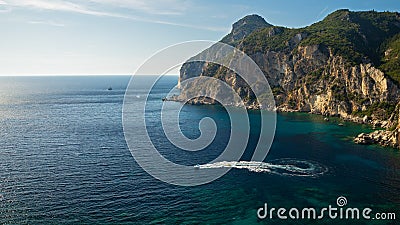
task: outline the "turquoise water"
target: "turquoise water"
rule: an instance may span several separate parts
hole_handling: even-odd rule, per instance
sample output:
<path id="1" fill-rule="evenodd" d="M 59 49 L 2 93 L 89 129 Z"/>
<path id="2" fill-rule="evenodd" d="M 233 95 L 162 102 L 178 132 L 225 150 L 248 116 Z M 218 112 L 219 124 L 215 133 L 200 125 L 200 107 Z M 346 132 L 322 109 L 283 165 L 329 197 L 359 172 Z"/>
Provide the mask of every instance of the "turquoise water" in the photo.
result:
<path id="1" fill-rule="evenodd" d="M 287 176 L 234 169 L 221 178 L 209 184 L 195 187 L 180 187 L 167 184 L 153 178 L 137 165 L 125 143 L 121 119 L 122 102 L 129 77 L 0 77 L 0 224 L 311 224 L 349 224 L 347 220 L 258 220 L 256 211 L 266 203 L 272 207 L 312 207 L 319 208 L 335 205 L 338 196 L 346 196 L 349 207 L 370 207 L 375 212 L 396 212 L 399 218 L 400 194 L 400 152 L 394 149 L 353 144 L 352 137 L 361 132 L 370 131 L 370 127 L 348 123 L 335 119 L 325 122 L 322 117 L 303 113 L 278 113 L 276 137 L 265 162 L 275 162 L 282 159 L 299 160 L 317 163 L 327 168 L 327 172 L 317 177 Z M 229 117 L 221 106 L 184 106 L 180 116 L 181 129 L 189 137 L 199 136 L 198 122 L 206 116 L 213 118 L 218 126 L 217 137 L 209 148 L 195 153 L 180 151 L 167 141 L 161 129 L 157 109 L 161 104 L 161 99 L 177 83 L 177 77 L 163 77 L 149 98 L 149 113 L 146 118 L 149 125 L 149 134 L 161 153 L 170 160 L 189 165 L 205 163 L 216 157 L 224 147 L 229 137 Z M 248 111 L 252 125 L 249 145 L 242 160 L 249 160 L 258 137 L 259 111 Z M 396 224 L 396 221 L 379 221 L 351 220 L 351 224 Z M 144 90 L 137 90 L 138 99 L 144 97 Z M 341 121 L 346 126 L 337 126 Z M 106 91 L 111 86 L 114 90 Z"/>

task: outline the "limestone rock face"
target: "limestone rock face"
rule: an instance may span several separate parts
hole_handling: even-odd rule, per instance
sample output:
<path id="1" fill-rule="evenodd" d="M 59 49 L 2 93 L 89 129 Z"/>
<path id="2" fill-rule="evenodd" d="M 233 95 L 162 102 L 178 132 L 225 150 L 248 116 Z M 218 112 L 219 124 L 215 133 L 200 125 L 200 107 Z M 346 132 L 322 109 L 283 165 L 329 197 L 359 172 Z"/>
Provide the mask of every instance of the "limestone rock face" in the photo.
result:
<path id="1" fill-rule="evenodd" d="M 352 120 L 354 112 L 361 112 L 371 105 L 386 102 L 393 104 L 397 103 L 399 94 L 399 88 L 381 71 L 373 66 L 369 63 L 349 66 L 347 62 L 340 56 L 333 55 L 330 50 L 322 46 L 306 46 L 297 48 L 297 54 L 269 51 L 262 53 L 256 53 L 250 56 L 259 66 L 267 78 L 272 89 L 279 86 L 280 92 L 275 94 L 277 109 L 281 111 L 299 111 L 308 112 L 330 116 L 340 116 L 344 118 Z M 255 103 L 255 100 L 251 98 L 252 94 L 249 87 L 238 75 L 231 71 L 217 68 L 218 78 L 226 82 L 238 93 L 243 97 L 246 105 L 251 105 Z M 202 76 L 210 69 L 207 63 L 203 63 L 201 66 L 190 64 L 185 65 L 181 71 L 181 80 L 185 80 L 195 74 Z M 214 89 L 218 93 L 218 88 L 197 84 L 197 88 L 201 87 L 208 90 Z M 384 119 L 378 112 L 372 115 L 373 119 Z M 181 91 L 185 95 L 185 91 L 190 88 Z"/>
<path id="2" fill-rule="evenodd" d="M 321 22 L 324 26 L 318 23 L 302 29 L 291 29 L 272 26 L 259 17 L 254 15 L 246 17 L 234 24 L 231 33 L 224 37 L 222 41 L 238 48 L 248 54 L 261 69 L 268 81 L 274 95 L 277 111 L 291 111 L 307 112 L 329 116 L 336 116 L 359 123 L 365 123 L 386 129 L 386 131 L 376 131 L 370 134 L 362 134 L 355 139 L 356 143 L 370 144 L 375 143 L 387 146 L 400 147 L 400 89 L 397 81 L 388 75 L 377 63 L 390 55 L 387 50 L 382 52 L 378 51 L 385 41 L 400 33 L 400 17 L 399 13 L 385 14 L 390 25 L 387 29 L 391 32 L 374 39 L 368 39 L 373 34 L 368 31 L 381 28 L 374 27 L 375 21 L 366 27 L 365 23 L 358 23 L 361 19 L 377 17 L 384 15 L 376 12 L 365 12 L 369 15 L 364 18 L 365 14 L 343 10 L 339 10 L 329 16 Z M 199 76 L 210 76 L 226 82 L 242 99 L 248 108 L 261 108 L 250 87 L 239 75 L 228 69 L 215 64 L 191 62 L 183 65 L 180 72 L 180 81 Z M 183 87 L 181 91 L 181 96 L 186 96 L 196 90 L 211 96 L 218 96 L 220 88 L 199 82 L 194 85 Z M 337 39 L 328 39 L 324 36 L 326 42 L 317 40 L 321 30 L 336 24 L 342 25 L 340 29 L 330 31 L 332 36 Z M 338 33 L 344 26 L 351 27 L 361 27 L 347 32 L 355 34 L 344 39 Z M 215 104 L 214 100 L 200 97 L 190 100 L 190 104 Z M 337 44 L 346 41 L 351 42 L 352 48 L 347 48 Z M 375 46 L 375 51 L 368 48 L 362 49 L 365 44 L 369 46 Z M 237 103 L 232 99 L 232 106 Z M 355 42 L 353 38 L 360 38 Z M 362 31 L 366 33 L 353 33 Z"/>
<path id="3" fill-rule="evenodd" d="M 396 107 L 395 111 L 393 113 L 389 119 L 390 120 L 383 122 L 384 126 L 388 128 L 388 130 L 378 130 L 368 134 L 362 133 L 357 136 L 354 140 L 355 143 L 362 144 L 378 144 L 383 146 L 387 146 L 395 148 L 400 148 L 400 102 Z"/>

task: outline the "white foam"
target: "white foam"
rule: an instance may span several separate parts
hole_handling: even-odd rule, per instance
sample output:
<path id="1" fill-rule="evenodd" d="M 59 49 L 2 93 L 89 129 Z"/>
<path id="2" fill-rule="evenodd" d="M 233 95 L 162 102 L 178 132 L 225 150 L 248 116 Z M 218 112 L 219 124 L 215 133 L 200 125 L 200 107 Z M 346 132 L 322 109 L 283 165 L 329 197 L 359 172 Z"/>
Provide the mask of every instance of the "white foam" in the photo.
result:
<path id="1" fill-rule="evenodd" d="M 322 175 L 328 172 L 328 168 L 321 164 L 316 162 L 304 160 L 290 159 L 280 159 L 269 162 L 246 161 L 232 162 L 224 161 L 213 163 L 200 165 L 196 165 L 195 168 L 202 169 L 230 168 L 242 169 L 246 169 L 252 172 L 263 173 L 268 173 L 280 175 L 285 176 L 292 176 L 313 177 L 317 177 Z"/>

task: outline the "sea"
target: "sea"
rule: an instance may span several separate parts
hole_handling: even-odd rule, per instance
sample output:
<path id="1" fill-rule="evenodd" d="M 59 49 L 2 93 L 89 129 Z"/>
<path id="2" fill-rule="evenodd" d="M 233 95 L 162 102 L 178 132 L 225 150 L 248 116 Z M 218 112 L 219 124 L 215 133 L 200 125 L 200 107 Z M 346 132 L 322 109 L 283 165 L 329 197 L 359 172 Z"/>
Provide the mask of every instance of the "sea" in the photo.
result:
<path id="1" fill-rule="evenodd" d="M 327 121 L 321 116 L 304 113 L 278 113 L 275 137 L 269 153 L 264 161 L 265 169 L 233 168 L 225 175 L 210 183 L 192 187 L 172 185 L 156 179 L 139 166 L 128 147 L 125 139 L 122 121 L 122 111 L 125 91 L 131 76 L 39 76 L 13 77 L 0 77 L 0 224 L 244 224 L 399 224 L 400 210 L 400 151 L 395 149 L 354 144 L 352 140 L 359 133 L 372 131 L 371 126 L 349 123 L 334 117 Z M 184 105 L 180 114 L 180 125 L 183 132 L 189 138 L 199 137 L 199 121 L 205 117 L 213 118 L 218 128 L 216 137 L 207 149 L 193 153 L 181 150 L 169 142 L 161 128 L 158 108 L 162 103 L 162 99 L 177 84 L 178 76 L 164 76 L 157 83 L 148 97 L 143 90 L 137 89 L 137 99 L 147 99 L 148 107 L 156 109 L 146 111 L 147 133 L 164 158 L 186 165 L 205 164 L 218 156 L 229 140 L 230 127 L 229 116 L 223 106 L 215 105 Z M 257 212 L 266 207 L 271 208 L 299 209 L 313 207 L 319 210 L 325 207 L 348 208 L 371 208 L 370 219 L 329 218 L 326 213 L 324 218 L 279 218 L 276 214 L 272 217 L 259 218 Z M 251 127 L 249 141 L 242 159 L 249 161 L 259 136 L 260 111 L 248 110 Z M 397 219 L 378 219 L 375 213 L 395 213 Z M 201 169 L 217 169 L 215 164 Z M 148 77 L 144 76 L 137 82 L 145 82 Z M 346 201 L 339 207 L 339 199 Z"/>

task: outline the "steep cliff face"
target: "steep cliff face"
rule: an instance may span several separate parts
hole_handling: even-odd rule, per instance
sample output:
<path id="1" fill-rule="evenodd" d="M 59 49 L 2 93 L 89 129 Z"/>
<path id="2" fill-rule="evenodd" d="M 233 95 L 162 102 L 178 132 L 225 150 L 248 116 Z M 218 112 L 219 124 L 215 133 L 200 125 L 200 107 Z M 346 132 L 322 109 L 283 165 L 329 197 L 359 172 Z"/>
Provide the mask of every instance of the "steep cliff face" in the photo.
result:
<path id="1" fill-rule="evenodd" d="M 307 46 L 303 47 L 298 47 L 296 55 L 271 52 L 264 54 L 257 54 L 252 57 L 264 72 L 275 91 L 275 95 L 278 109 L 285 111 L 295 110 L 333 116 L 339 116 L 347 118 L 367 110 L 375 104 L 386 103 L 393 108 L 398 101 L 399 89 L 397 85 L 381 71 L 373 66 L 369 63 L 351 66 L 340 56 L 333 55 L 331 50 L 320 46 Z M 385 119 L 392 111 L 370 114 L 378 119 Z"/>
<path id="2" fill-rule="evenodd" d="M 231 32 L 222 39 L 221 42 L 235 46 L 242 41 L 246 37 L 250 34 L 264 28 L 271 27 L 272 25 L 266 22 L 261 16 L 257 15 L 248 15 L 233 24 Z M 179 82 L 193 77 L 199 76 L 207 72 L 207 68 L 208 64 L 201 62 L 193 62 L 189 63 L 186 63 L 182 65 L 180 72 L 180 77 Z"/>
<path id="3" fill-rule="evenodd" d="M 400 67 L 398 42 L 400 35 L 400 17 L 398 13 L 357 12 L 351 12 L 347 10 L 340 10 L 333 13 L 322 21 L 305 28 L 297 29 L 291 29 L 264 24 L 252 30 L 246 28 L 246 23 L 242 21 L 235 24 L 231 33 L 225 37 L 224 41 L 244 51 L 256 62 L 267 78 L 275 96 L 277 111 L 300 111 L 331 116 L 339 116 L 345 119 L 363 123 L 369 123 L 389 129 L 384 133 L 380 133 L 381 138 L 372 138 L 374 143 L 398 147 L 400 142 L 399 138 L 400 88 L 396 65 Z M 249 108 L 258 108 L 258 103 L 248 85 L 238 75 L 226 68 L 208 63 L 188 63 L 182 67 L 180 80 L 184 80 L 190 77 L 201 76 L 211 76 L 227 82 L 242 98 Z M 196 84 L 196 89 L 206 89 L 215 95 L 219 92 L 217 87 L 209 87 L 203 84 Z M 208 99 L 193 99 L 189 103 L 198 104 L 214 103 Z M 182 96 L 188 91 L 193 91 L 193 87 L 186 87 L 182 89 Z M 237 27 L 248 32 L 234 31 Z"/>

